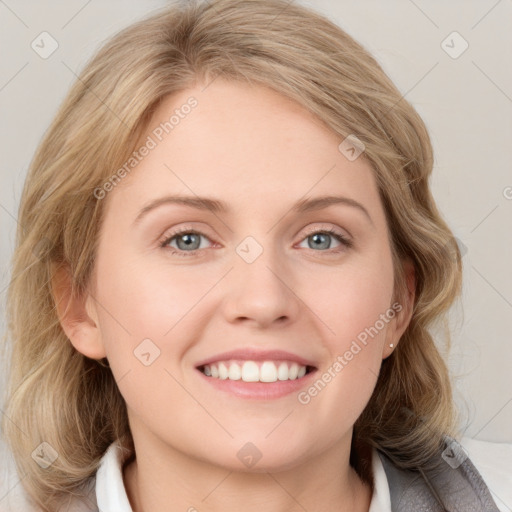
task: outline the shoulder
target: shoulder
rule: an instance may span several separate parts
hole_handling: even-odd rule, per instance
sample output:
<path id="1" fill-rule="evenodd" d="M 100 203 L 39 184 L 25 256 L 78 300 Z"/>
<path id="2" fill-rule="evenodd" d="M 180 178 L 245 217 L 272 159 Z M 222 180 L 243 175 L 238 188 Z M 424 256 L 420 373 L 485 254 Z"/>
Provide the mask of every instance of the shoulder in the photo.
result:
<path id="1" fill-rule="evenodd" d="M 512 509 L 512 443 L 501 443 L 484 441 L 463 437 L 461 441 L 461 444 L 488 487 L 500 512 L 510 512 Z"/>
<path id="2" fill-rule="evenodd" d="M 389 485 L 391 501 L 393 511 L 399 512 L 419 509 L 431 512 L 436 512 L 444 510 L 470 510 L 474 512 L 500 512 L 489 488 L 482 476 L 475 466 L 463 445 L 450 437 L 446 437 L 443 449 L 429 461 L 429 464 L 415 470 L 406 470 L 399 468 L 382 452 L 378 452 L 384 468 Z"/>

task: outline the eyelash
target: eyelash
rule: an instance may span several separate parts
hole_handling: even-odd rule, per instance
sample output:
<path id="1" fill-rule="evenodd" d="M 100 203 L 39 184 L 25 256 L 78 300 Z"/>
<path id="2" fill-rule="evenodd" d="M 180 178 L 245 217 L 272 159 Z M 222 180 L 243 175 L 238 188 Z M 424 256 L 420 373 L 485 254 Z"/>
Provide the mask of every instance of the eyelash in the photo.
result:
<path id="1" fill-rule="evenodd" d="M 191 257 L 196 255 L 196 254 L 203 249 L 196 249 L 192 251 L 184 251 L 171 248 L 167 245 L 175 238 L 182 234 L 193 234 L 203 236 L 209 240 L 208 236 L 198 231 L 185 227 L 178 230 L 165 237 L 165 239 L 160 242 L 160 247 L 169 251 L 172 255 L 176 255 L 182 257 Z M 353 242 L 342 234 L 332 228 L 323 230 L 321 229 L 314 229 L 307 233 L 305 237 L 301 241 L 313 235 L 318 233 L 331 235 L 333 237 L 348 249 L 353 248 Z M 326 251 L 314 251 L 317 252 L 323 252 L 332 253 L 341 252 L 338 250 L 328 250 Z"/>

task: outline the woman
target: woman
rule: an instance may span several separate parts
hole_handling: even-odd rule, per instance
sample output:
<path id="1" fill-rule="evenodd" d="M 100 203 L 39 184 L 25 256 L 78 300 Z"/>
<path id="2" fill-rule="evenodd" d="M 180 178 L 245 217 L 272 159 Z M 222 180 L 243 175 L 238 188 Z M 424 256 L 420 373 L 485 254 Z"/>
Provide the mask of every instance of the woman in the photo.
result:
<path id="1" fill-rule="evenodd" d="M 327 19 L 303 7 L 278 0 L 219 1 L 175 4 L 122 31 L 101 49 L 74 84 L 34 158 L 22 197 L 17 245 L 9 301 L 13 350 L 6 434 L 31 499 L 44 510 L 66 509 L 70 500 L 92 510 L 316 510 L 361 511 L 458 510 L 498 510 L 481 478 L 457 441 L 448 371 L 427 328 L 447 311 L 461 289 L 461 257 L 451 232 L 437 210 L 427 182 L 432 170 L 432 150 L 425 125 L 374 60 L 360 45 Z"/>

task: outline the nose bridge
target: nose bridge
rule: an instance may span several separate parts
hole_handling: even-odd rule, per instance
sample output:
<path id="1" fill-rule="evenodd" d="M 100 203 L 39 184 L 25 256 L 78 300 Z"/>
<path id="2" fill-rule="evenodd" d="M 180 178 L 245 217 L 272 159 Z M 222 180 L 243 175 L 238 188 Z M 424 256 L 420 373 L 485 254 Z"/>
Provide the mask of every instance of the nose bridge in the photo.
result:
<path id="1" fill-rule="evenodd" d="M 233 270 L 230 274 L 229 296 L 227 302 L 226 313 L 230 320 L 241 318 L 251 319 L 260 324 L 268 324 L 275 320 L 285 317 L 289 319 L 297 314 L 297 299 L 292 291 L 291 275 L 286 270 L 285 256 L 275 247 L 271 246 L 271 236 L 266 237 L 262 244 L 253 236 L 247 236 L 236 248 Z"/>

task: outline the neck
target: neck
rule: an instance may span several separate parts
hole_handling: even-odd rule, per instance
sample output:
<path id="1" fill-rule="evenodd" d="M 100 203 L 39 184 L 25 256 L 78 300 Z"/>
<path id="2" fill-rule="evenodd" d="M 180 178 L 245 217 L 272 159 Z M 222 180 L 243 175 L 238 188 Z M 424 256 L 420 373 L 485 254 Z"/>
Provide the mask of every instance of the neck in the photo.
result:
<path id="1" fill-rule="evenodd" d="M 349 451 L 342 456 L 344 451 L 335 447 L 326 454 L 321 454 L 285 471 L 237 472 L 195 459 L 174 449 L 165 450 L 166 458 L 162 461 L 162 451 L 145 445 L 137 450 L 138 457 L 125 466 L 123 476 L 128 497 L 134 512 L 167 512 L 171 510 L 194 512 L 226 512 L 242 510 L 249 512 L 258 512 L 263 509 L 269 512 L 303 512 L 307 510 L 318 510 L 342 512 L 368 512 L 371 499 L 371 488 L 360 479 L 349 463 Z"/>

